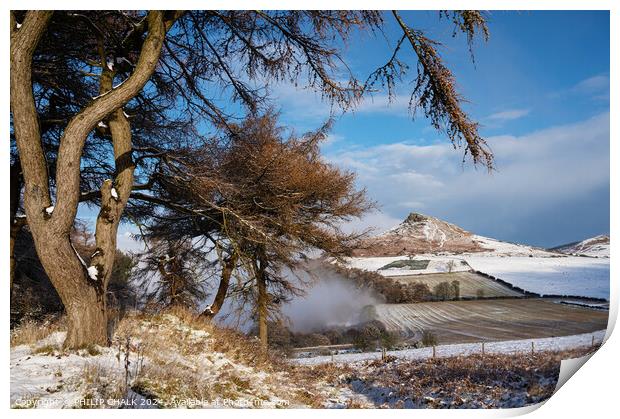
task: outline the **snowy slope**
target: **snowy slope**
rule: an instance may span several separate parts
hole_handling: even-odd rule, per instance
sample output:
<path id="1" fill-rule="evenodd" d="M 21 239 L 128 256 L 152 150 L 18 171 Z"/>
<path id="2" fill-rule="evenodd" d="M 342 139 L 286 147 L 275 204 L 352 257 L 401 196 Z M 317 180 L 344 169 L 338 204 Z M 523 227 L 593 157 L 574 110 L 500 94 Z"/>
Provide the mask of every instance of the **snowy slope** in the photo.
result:
<path id="1" fill-rule="evenodd" d="M 606 235 L 599 235 L 585 240 L 556 247 L 551 249 L 565 254 L 581 256 L 597 257 L 610 258 L 610 238 Z"/>
<path id="2" fill-rule="evenodd" d="M 471 270 L 471 267 L 460 257 L 455 257 L 437 256 L 425 254 L 411 258 L 399 256 L 389 257 L 357 257 L 345 258 L 348 265 L 353 268 L 371 271 L 376 271 L 385 276 L 391 276 L 414 275 L 451 272 L 461 272 Z M 427 260 L 428 262 L 426 269 L 419 269 L 413 270 L 406 267 L 398 268 L 383 268 L 391 263 L 401 261 L 408 261 L 410 260 Z"/>
<path id="3" fill-rule="evenodd" d="M 473 269 L 492 275 L 528 291 L 543 294 L 556 294 L 610 299 L 610 258 L 589 258 L 569 256 L 556 258 L 544 257 L 493 257 L 471 254 L 463 257 Z"/>
<path id="4" fill-rule="evenodd" d="M 570 256 L 550 257 L 542 256 L 509 256 L 484 252 L 464 254 L 454 257 L 430 255 L 418 255 L 413 260 L 430 260 L 428 268 L 424 270 L 390 269 L 379 269 L 392 262 L 409 259 L 403 256 L 387 257 L 356 257 L 345 259 L 349 267 L 377 272 L 385 276 L 411 275 L 448 272 L 448 262 L 454 261 L 453 272 L 471 269 L 492 275 L 524 290 L 540 294 L 570 295 L 577 296 L 609 299 L 610 279 L 610 258 L 594 258 Z"/>
<path id="5" fill-rule="evenodd" d="M 141 408 L 150 407 L 145 398 L 134 392 L 124 393 L 122 389 L 126 374 L 130 384 L 140 382 L 146 392 L 157 396 L 163 407 L 184 407 L 176 404 L 179 400 L 196 398 L 189 385 L 200 383 L 204 398 L 196 399 L 198 403 L 195 407 L 212 407 L 208 404 L 212 399 L 208 392 L 217 385 L 224 386 L 227 395 L 232 399 L 251 401 L 256 398 L 275 405 L 283 400 L 279 397 L 295 390 L 289 381 L 278 373 L 269 373 L 254 365 L 247 365 L 233 358 L 230 354 L 216 350 L 213 336 L 206 330 L 186 324 L 176 316 L 166 314 L 150 319 L 142 319 L 137 316 L 123 319 L 115 337 L 115 344 L 109 347 L 95 347 L 74 352 L 62 351 L 61 346 L 67 332 L 57 332 L 32 345 L 12 346 L 10 354 L 10 399 L 12 407 L 62 408 L 85 407 L 111 408 L 126 407 Z M 124 348 L 125 336 L 130 337 L 129 352 Z M 243 388 L 234 386 L 233 378 L 246 384 Z M 130 361 L 129 368 L 125 370 L 125 356 Z M 177 388 L 170 383 L 179 383 Z"/>
<path id="6" fill-rule="evenodd" d="M 455 225 L 431 216 L 415 213 L 411 213 L 402 223 L 379 235 L 368 239 L 355 251 L 354 255 L 360 257 L 378 257 L 401 256 L 428 254 L 441 254 L 488 253 L 496 255 L 525 256 L 552 256 L 557 254 L 546 250 L 529 246 L 509 243 L 473 234 Z"/>

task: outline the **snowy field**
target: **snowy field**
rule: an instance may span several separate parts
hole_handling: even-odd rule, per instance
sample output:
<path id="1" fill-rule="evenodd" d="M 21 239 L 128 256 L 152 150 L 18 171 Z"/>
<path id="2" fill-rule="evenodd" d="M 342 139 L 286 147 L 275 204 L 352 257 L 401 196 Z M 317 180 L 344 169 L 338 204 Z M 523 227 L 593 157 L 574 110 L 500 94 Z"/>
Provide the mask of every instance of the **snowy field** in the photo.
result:
<path id="1" fill-rule="evenodd" d="M 495 257 L 471 255 L 464 255 L 463 257 L 473 269 L 492 275 L 528 291 L 543 294 L 552 294 L 569 295 L 609 299 L 610 275 L 610 259 L 578 257 L 545 258 L 541 257 Z"/>
<path id="2" fill-rule="evenodd" d="M 602 330 L 592 333 L 560 337 L 492 342 L 485 342 L 485 353 L 504 354 L 530 353 L 534 342 L 534 351 L 555 351 L 579 348 L 591 346 L 594 338 L 594 344 L 598 345 L 603 341 L 606 330 Z M 290 361 L 300 365 L 318 365 L 331 362 L 338 363 L 351 363 L 377 359 L 381 359 L 381 352 L 342 354 L 331 356 L 322 356 L 310 358 L 301 358 L 293 359 Z M 436 357 L 447 357 L 471 355 L 481 353 L 481 343 L 442 345 L 435 347 Z M 403 359 L 418 360 L 432 357 L 432 348 L 427 348 L 387 351 L 388 355 Z"/>
<path id="3" fill-rule="evenodd" d="M 347 263 L 354 268 L 378 272 L 386 276 L 396 276 L 448 272 L 448 264 L 452 261 L 453 271 L 457 271 L 471 268 L 496 277 L 531 292 L 542 294 L 556 294 L 609 299 L 610 259 L 606 258 L 593 258 L 572 256 L 556 257 L 501 256 L 486 253 L 482 254 L 467 254 L 446 256 L 432 255 L 418 255 L 413 259 L 430 260 L 428 269 L 415 271 L 403 269 L 378 270 L 384 266 L 397 260 L 407 260 L 407 256 L 387 257 L 364 257 L 348 258 Z M 468 265 L 462 264 L 463 259 Z"/>
<path id="4" fill-rule="evenodd" d="M 471 269 L 466 263 L 462 263 L 464 259 L 457 256 L 455 257 L 428 255 L 418 255 L 412 260 L 430 260 L 426 269 L 419 269 L 415 270 L 403 268 L 398 268 L 380 269 L 385 266 L 397 261 L 408 260 L 408 256 L 384 257 L 355 257 L 347 258 L 346 260 L 350 267 L 370 271 L 376 271 L 385 276 L 396 276 L 430 274 L 434 273 L 457 272 L 467 271 Z"/>

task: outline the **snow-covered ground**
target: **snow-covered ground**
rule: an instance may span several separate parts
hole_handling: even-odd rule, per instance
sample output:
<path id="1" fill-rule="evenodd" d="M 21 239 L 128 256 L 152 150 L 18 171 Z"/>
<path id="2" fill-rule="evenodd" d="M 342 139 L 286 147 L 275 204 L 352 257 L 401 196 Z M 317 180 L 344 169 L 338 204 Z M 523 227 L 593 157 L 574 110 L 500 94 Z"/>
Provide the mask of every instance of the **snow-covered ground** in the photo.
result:
<path id="1" fill-rule="evenodd" d="M 383 266 L 395 261 L 409 259 L 405 256 L 387 257 L 361 257 L 347 258 L 346 263 L 353 268 L 374 271 L 386 276 L 410 275 L 447 272 L 450 263 L 454 271 L 473 269 L 496 277 L 531 292 L 542 294 L 548 294 L 567 295 L 609 299 L 610 273 L 610 259 L 571 256 L 539 257 L 519 256 L 515 255 L 509 256 L 494 255 L 487 252 L 445 256 L 425 254 L 418 255 L 413 259 L 430 260 L 428 268 L 424 270 L 393 269 L 379 270 Z M 516 245 L 506 244 L 511 247 Z M 466 264 L 460 263 L 465 260 Z"/>
<path id="2" fill-rule="evenodd" d="M 139 382 L 146 392 L 157 396 L 161 407 L 185 407 L 178 401 L 187 400 L 195 407 L 213 407 L 213 401 L 226 395 L 229 399 L 242 403 L 249 402 L 248 407 L 255 407 L 254 402 L 259 400 L 264 408 L 270 404 L 286 406 L 283 397 L 293 390 L 290 383 L 279 373 L 269 373 L 254 366 L 235 361 L 229 354 L 215 350 L 216 342 L 207 330 L 194 328 L 174 316 L 166 314 L 154 320 L 126 318 L 117 331 L 118 343 L 106 348 L 97 346 L 72 352 L 60 349 L 67 332 L 56 332 L 34 344 L 11 347 L 10 356 L 10 401 L 12 407 L 37 408 L 69 408 L 78 407 L 115 408 L 122 407 L 143 408 L 154 407 L 154 400 L 148 400 L 131 390 L 131 386 Z M 125 350 L 123 337 L 127 331 L 130 341 L 129 351 Z M 129 386 L 128 392 L 123 391 L 126 378 Z M 221 395 L 213 389 L 220 385 Z M 126 355 L 130 363 L 125 369 Z M 215 407 L 238 407 L 221 405 Z"/>
<path id="3" fill-rule="evenodd" d="M 483 255 L 498 256 L 528 256 L 549 257 L 554 255 L 553 253 L 548 251 L 545 249 L 525 245 L 506 242 L 484 236 L 474 235 L 473 240 L 479 244 L 483 248 L 488 250 L 488 252 L 484 252 L 478 253 Z"/>
<path id="4" fill-rule="evenodd" d="M 109 348 L 99 348 L 102 352 L 96 356 L 89 356 L 86 352 L 62 355 L 56 355 L 49 353 L 34 351 L 27 344 L 11 348 L 10 359 L 11 376 L 10 391 L 11 406 L 49 408 L 77 407 L 85 399 L 84 395 L 90 392 L 89 385 L 84 378 L 87 370 L 116 371 L 114 377 L 110 376 L 110 380 L 118 380 L 122 378 L 121 360 L 116 358 L 113 350 Z M 65 338 L 66 332 L 56 332 L 36 345 L 41 348 L 55 348 L 60 347 Z"/>
<path id="5" fill-rule="evenodd" d="M 473 269 L 492 275 L 528 291 L 543 294 L 551 294 L 568 295 L 609 299 L 610 275 L 610 260 L 601 258 L 572 257 L 572 256 L 556 258 L 534 257 L 494 257 L 474 255 L 464 255 L 463 257 Z"/>
<path id="6" fill-rule="evenodd" d="M 421 274 L 442 273 L 450 271 L 455 272 L 467 271 L 472 268 L 464 262 L 463 264 L 464 259 L 459 257 L 440 256 L 432 255 L 418 255 L 412 260 L 430 260 L 426 269 L 421 269 L 415 270 L 403 268 L 398 268 L 380 269 L 393 262 L 397 261 L 408 260 L 408 256 L 384 257 L 355 257 L 347 258 L 346 261 L 350 267 L 370 271 L 376 271 L 385 276 L 417 275 Z"/>
<path id="7" fill-rule="evenodd" d="M 573 243 L 555 248 L 553 249 L 566 254 L 575 255 L 581 255 L 593 257 L 597 257 L 610 258 L 610 239 L 608 235 L 599 235 L 579 242 Z"/>
<path id="8" fill-rule="evenodd" d="M 572 349 L 591 346 L 594 338 L 594 344 L 598 345 L 603 341 L 606 330 L 602 330 L 592 333 L 559 337 L 493 342 L 486 342 L 484 347 L 485 353 L 510 354 L 531 352 L 533 342 L 535 351 L 555 351 Z M 351 363 L 382 358 L 380 352 L 342 354 L 331 356 L 321 356 L 309 358 L 300 358 L 292 359 L 291 362 L 302 365 L 317 365 L 331 362 L 338 363 Z M 435 357 L 449 357 L 465 355 L 478 354 L 482 352 L 482 343 L 471 343 L 467 344 L 440 345 L 435 347 Z M 433 350 L 430 346 L 426 348 L 387 351 L 388 355 L 403 359 L 426 359 L 433 356 Z"/>

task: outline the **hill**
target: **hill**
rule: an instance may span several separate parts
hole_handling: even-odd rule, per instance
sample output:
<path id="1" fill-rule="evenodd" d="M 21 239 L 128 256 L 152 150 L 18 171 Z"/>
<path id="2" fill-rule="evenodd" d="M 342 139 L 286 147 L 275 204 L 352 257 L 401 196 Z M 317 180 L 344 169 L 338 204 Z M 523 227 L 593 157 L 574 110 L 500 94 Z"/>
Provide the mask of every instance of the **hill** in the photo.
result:
<path id="1" fill-rule="evenodd" d="M 515 244 L 477 235 L 458 226 L 435 217 L 413 212 L 403 222 L 381 234 L 367 239 L 353 255 L 361 257 L 393 256 L 423 254 L 451 254 L 474 253 L 490 253 L 494 255 L 517 256 L 550 256 L 554 254 L 546 250 L 525 245 Z"/>
<path id="2" fill-rule="evenodd" d="M 571 255 L 595 257 L 601 257 L 610 258 L 610 237 L 607 235 L 598 235 L 581 241 L 567 244 L 552 248 L 551 250 L 565 254 Z"/>

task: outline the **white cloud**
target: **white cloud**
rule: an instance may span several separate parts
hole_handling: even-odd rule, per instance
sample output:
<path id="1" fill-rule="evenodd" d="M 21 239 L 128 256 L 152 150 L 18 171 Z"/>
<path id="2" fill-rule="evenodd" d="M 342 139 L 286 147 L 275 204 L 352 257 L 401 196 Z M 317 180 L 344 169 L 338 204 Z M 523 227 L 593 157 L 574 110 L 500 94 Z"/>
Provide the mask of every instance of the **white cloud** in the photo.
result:
<path id="1" fill-rule="evenodd" d="M 371 234 L 378 234 L 400 223 L 403 220 L 392 216 L 382 211 L 375 211 L 359 219 L 354 219 L 342 226 L 343 231 L 349 233 L 354 231 L 359 232 L 369 230 Z"/>
<path id="2" fill-rule="evenodd" d="M 117 234 L 117 248 L 125 252 L 143 252 L 145 249 L 144 243 L 140 240 L 134 240 L 133 235 L 138 232 L 136 228 L 134 231 L 126 230 Z"/>
<path id="3" fill-rule="evenodd" d="M 407 117 L 409 116 L 409 104 L 410 96 L 407 95 L 397 94 L 390 97 L 386 94 L 377 94 L 373 95 L 366 95 L 353 111 L 355 113 L 373 113 L 392 114 Z"/>
<path id="4" fill-rule="evenodd" d="M 530 109 L 511 109 L 509 110 L 501 111 L 488 116 L 487 119 L 495 121 L 505 121 L 518 119 L 524 117 L 530 113 Z"/>
<path id="5" fill-rule="evenodd" d="M 413 145 L 402 142 L 346 151 L 326 156 L 329 160 L 339 165 L 356 170 L 360 186 L 367 187 L 370 197 L 379 202 L 384 211 L 382 222 L 399 220 L 410 211 L 421 210 L 429 214 L 445 217 L 450 221 L 469 224 L 469 228 L 496 226 L 499 231 L 507 232 L 519 219 L 534 218 L 542 212 L 562 214 L 564 204 L 573 201 L 609 184 L 609 114 L 605 113 L 579 123 L 549 128 L 521 136 L 498 136 L 487 139 L 496 157 L 497 171 L 490 174 L 483 168 L 475 169 L 469 164 L 462 165 L 462 152 L 455 151 L 449 143 L 426 145 Z"/>
<path id="6" fill-rule="evenodd" d="M 596 75 L 583 80 L 576 84 L 571 90 L 575 92 L 586 93 L 598 93 L 604 90 L 609 90 L 610 81 L 608 75 L 602 74 L 604 75 Z"/>

